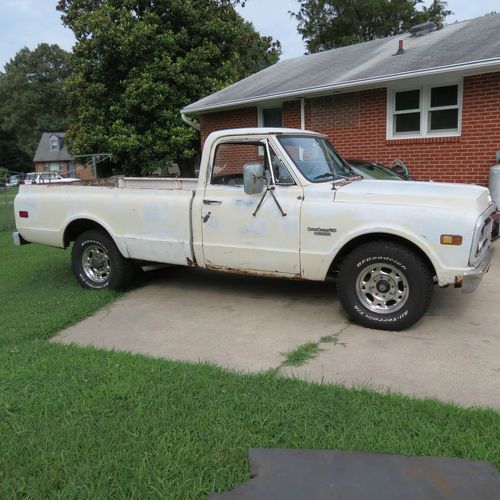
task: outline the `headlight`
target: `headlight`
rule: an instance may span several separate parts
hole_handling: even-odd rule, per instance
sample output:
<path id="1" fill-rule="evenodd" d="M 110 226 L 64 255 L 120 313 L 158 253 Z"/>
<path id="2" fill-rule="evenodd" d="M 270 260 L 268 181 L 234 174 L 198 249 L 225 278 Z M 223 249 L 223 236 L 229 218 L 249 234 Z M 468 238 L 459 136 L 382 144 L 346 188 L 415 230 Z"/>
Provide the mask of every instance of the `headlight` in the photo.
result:
<path id="1" fill-rule="evenodd" d="M 493 204 L 489 209 L 480 216 L 477 222 L 474 234 L 469 262 L 469 265 L 476 267 L 479 263 L 491 244 L 491 237 L 493 225 L 493 221 L 492 214 L 495 210 L 495 206 Z"/>

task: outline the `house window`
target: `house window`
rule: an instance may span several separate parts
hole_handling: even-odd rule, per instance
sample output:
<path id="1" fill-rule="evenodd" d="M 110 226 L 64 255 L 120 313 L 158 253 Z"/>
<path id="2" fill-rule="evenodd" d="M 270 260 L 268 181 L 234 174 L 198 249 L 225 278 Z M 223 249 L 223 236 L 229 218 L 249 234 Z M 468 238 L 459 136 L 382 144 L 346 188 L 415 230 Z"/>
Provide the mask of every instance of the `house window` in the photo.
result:
<path id="1" fill-rule="evenodd" d="M 461 97 L 462 87 L 460 83 L 451 85 L 428 85 L 417 88 L 390 91 L 388 101 L 388 121 L 387 132 L 388 138 L 409 138 L 433 136 L 447 136 L 460 134 L 461 105 Z"/>
<path id="2" fill-rule="evenodd" d="M 51 138 L 50 141 L 50 151 L 58 151 L 59 149 L 59 142 L 58 138 Z"/>
<path id="3" fill-rule="evenodd" d="M 45 163 L 44 170 L 46 172 L 59 172 L 62 168 L 62 163 L 58 162 L 47 162 L 49 163 Z"/>
<path id="4" fill-rule="evenodd" d="M 394 130 L 395 134 L 404 133 L 420 133 L 421 127 L 420 123 L 421 119 L 420 100 L 420 89 L 419 89 L 405 91 L 395 92 Z"/>
<path id="5" fill-rule="evenodd" d="M 259 127 L 282 127 L 283 125 L 282 111 L 282 107 L 275 107 L 271 108 L 259 108 Z"/>
<path id="6" fill-rule="evenodd" d="M 430 89 L 430 102 L 428 123 L 430 132 L 444 130 L 458 131 L 459 106 L 458 103 L 458 85 L 450 85 L 452 86 L 434 87 Z"/>

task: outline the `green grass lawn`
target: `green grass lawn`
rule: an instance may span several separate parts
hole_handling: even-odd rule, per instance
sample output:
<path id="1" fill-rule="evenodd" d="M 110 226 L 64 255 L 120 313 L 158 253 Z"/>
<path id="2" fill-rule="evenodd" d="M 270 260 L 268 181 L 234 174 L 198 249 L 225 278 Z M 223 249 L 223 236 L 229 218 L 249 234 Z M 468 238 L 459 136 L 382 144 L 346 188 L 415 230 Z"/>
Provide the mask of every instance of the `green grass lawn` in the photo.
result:
<path id="1" fill-rule="evenodd" d="M 13 204 L 14 198 L 18 191 L 18 188 L 8 188 L 0 187 L 0 231 L 6 230 L 10 230 L 14 229 L 15 225 L 14 217 Z"/>
<path id="2" fill-rule="evenodd" d="M 79 287 L 70 272 L 69 252 L 30 245 L 19 248 L 11 246 L 10 234 L 3 232 L 0 238 L 0 498 L 26 497 L 31 498 L 186 498 L 205 497 L 209 492 L 229 489 L 248 478 L 247 451 L 249 447 L 278 447 L 359 450 L 418 455 L 439 455 L 488 460 L 500 467 L 500 415 L 492 410 L 464 409 L 430 400 L 420 401 L 401 396 L 379 394 L 366 390 L 348 390 L 339 386 L 314 384 L 279 377 L 270 373 L 258 375 L 239 375 L 206 364 L 195 365 L 86 348 L 50 344 L 45 340 L 64 326 L 79 320 L 116 298 L 116 293 L 87 291 Z"/>

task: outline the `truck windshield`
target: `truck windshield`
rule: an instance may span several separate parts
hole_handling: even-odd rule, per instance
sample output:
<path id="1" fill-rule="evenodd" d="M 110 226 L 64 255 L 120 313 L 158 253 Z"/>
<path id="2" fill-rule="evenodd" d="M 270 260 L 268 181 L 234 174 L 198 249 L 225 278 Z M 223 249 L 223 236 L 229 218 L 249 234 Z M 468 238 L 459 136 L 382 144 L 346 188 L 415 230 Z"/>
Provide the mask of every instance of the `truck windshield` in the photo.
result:
<path id="1" fill-rule="evenodd" d="M 324 182 L 354 176 L 356 175 L 328 142 L 325 138 L 310 136 L 278 136 L 278 139 L 288 155 L 305 178 L 312 182 Z"/>

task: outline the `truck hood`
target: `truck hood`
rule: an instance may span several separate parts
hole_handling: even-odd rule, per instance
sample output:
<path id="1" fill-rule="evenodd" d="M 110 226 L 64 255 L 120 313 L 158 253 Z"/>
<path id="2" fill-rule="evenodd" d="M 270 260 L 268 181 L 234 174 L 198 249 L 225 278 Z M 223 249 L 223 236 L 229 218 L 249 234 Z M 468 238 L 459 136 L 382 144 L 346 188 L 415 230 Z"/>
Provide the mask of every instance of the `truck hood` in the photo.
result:
<path id="1" fill-rule="evenodd" d="M 491 202 L 491 198 L 488 189 L 480 186 L 463 184 L 403 181 L 363 180 L 352 182 L 339 188 L 335 191 L 335 201 L 339 202 L 415 206 L 423 206 L 441 208 L 454 208 L 464 210 L 470 210 L 480 213 L 487 209 Z"/>

